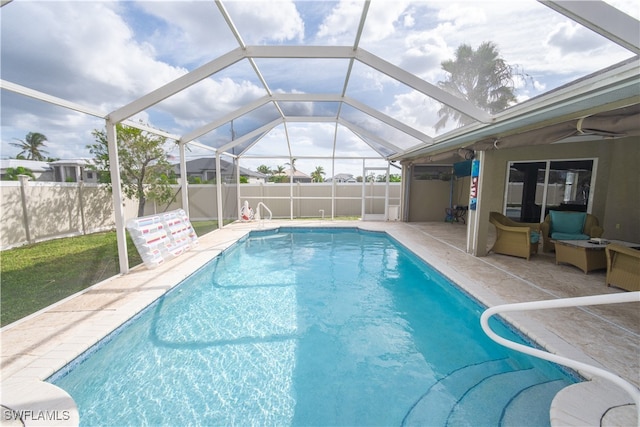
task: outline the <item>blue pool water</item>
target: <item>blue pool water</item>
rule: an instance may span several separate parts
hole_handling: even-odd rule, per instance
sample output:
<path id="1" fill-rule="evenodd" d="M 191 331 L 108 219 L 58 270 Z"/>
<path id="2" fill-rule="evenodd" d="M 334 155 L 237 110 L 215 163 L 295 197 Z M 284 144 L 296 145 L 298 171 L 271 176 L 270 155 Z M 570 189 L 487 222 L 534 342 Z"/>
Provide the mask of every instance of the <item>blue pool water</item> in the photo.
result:
<path id="1" fill-rule="evenodd" d="M 425 263 L 384 234 L 354 230 L 282 228 L 272 232 L 254 232 L 200 270 L 110 337 L 109 341 L 50 380 L 73 396 L 79 408 L 82 425 L 172 425 L 304 426 L 499 425 L 549 425 L 549 405 L 556 391 L 576 381 L 559 368 L 500 347 L 485 336 L 478 323 L 482 308 Z M 496 320 L 493 327 L 504 336 L 515 334 Z"/>

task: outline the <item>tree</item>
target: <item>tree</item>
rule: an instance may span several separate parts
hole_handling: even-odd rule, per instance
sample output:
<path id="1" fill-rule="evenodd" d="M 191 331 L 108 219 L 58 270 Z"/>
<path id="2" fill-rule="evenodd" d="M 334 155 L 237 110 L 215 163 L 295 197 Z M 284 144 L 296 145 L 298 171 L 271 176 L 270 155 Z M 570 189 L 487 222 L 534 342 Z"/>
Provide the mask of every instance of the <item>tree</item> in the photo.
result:
<path id="1" fill-rule="evenodd" d="M 118 152 L 123 193 L 128 199 L 138 199 L 138 216 L 143 216 L 147 199 L 162 203 L 168 202 L 173 196 L 171 187 L 172 167 L 168 160 L 164 147 L 166 138 L 151 134 L 139 129 L 118 124 L 117 131 Z M 108 153 L 108 142 L 105 130 L 94 130 L 92 133 L 97 143 L 86 146 L 94 156 L 95 164 L 92 168 L 98 171 L 100 182 L 111 184 L 109 171 L 110 167 L 110 161 Z"/>
<path id="2" fill-rule="evenodd" d="M 297 170 L 295 164 L 296 160 L 297 160 L 296 158 L 292 158 L 290 163 L 285 163 L 285 165 L 290 166 L 291 170 L 295 173 Z"/>
<path id="3" fill-rule="evenodd" d="M 265 175 L 271 175 L 272 171 L 268 166 L 264 165 L 260 165 L 257 169 L 257 171 Z"/>
<path id="4" fill-rule="evenodd" d="M 9 143 L 12 145 L 21 149 L 22 151 L 15 157 L 20 158 L 26 158 L 27 160 L 44 161 L 46 152 L 41 148 L 45 146 L 45 141 L 48 141 L 46 136 L 40 133 L 34 132 L 29 132 L 23 140 L 16 139 L 20 143 Z"/>
<path id="5" fill-rule="evenodd" d="M 470 102 L 479 108 L 492 114 L 502 111 L 516 102 L 514 80 L 514 75 L 519 74 L 516 68 L 509 65 L 500 57 L 496 45 L 491 42 L 483 42 L 475 51 L 467 44 L 460 45 L 455 52 L 455 59 L 443 61 L 440 67 L 449 74 L 444 81 L 439 81 L 438 86 L 444 90 Z M 458 111 L 444 104 L 438 112 L 439 119 L 435 126 L 436 131 L 444 128 L 450 118 L 454 120 L 460 125 L 470 124 L 473 120 Z"/>
<path id="6" fill-rule="evenodd" d="M 390 174 L 389 177 L 389 182 L 401 182 L 401 175 L 397 174 Z M 376 178 L 376 182 L 385 182 L 387 181 L 387 177 L 386 173 L 384 174 L 378 175 Z"/>
<path id="7" fill-rule="evenodd" d="M 314 172 L 311 173 L 312 182 L 324 182 L 323 174 L 324 175 L 326 174 L 325 173 L 322 166 L 317 166 Z"/>
<path id="8" fill-rule="evenodd" d="M 7 168 L 4 175 L 3 180 L 10 181 L 18 181 L 18 175 L 26 175 L 30 177 L 35 181 L 35 177 L 33 173 L 30 169 L 20 166 L 15 168 L 11 167 Z"/>
<path id="9" fill-rule="evenodd" d="M 280 165 L 278 165 L 275 169 L 271 170 L 271 175 L 269 179 L 270 182 L 278 183 L 282 183 L 289 180 L 288 176 L 284 175 L 285 170 L 284 166 Z"/>

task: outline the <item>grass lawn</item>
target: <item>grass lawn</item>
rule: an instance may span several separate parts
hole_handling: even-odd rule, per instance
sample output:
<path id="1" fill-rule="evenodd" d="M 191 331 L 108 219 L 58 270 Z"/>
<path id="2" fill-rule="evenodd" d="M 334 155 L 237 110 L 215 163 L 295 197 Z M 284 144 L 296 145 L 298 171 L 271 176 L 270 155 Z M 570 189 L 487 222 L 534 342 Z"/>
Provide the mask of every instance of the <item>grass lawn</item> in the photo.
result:
<path id="1" fill-rule="evenodd" d="M 79 291 L 119 273 L 119 266 L 115 231 L 82 236 L 52 240 L 0 252 L 0 324 L 4 326 L 41 309 Z M 191 223 L 199 237 L 217 228 L 217 221 L 200 221 Z M 128 238 L 129 263 L 132 267 L 142 262 L 132 241 Z"/>

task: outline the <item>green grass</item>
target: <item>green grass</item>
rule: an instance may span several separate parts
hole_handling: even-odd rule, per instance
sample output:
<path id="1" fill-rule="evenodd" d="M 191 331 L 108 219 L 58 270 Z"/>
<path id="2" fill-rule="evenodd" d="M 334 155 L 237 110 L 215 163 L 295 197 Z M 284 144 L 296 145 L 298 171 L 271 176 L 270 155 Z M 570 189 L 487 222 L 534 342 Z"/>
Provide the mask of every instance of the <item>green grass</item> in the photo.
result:
<path id="1" fill-rule="evenodd" d="M 115 232 L 105 232 L 82 236 L 57 239 L 21 247 L 0 252 L 0 325 L 4 326 L 48 306 L 88 287 L 119 273 L 119 265 L 116 236 Z M 199 237 L 218 228 L 218 221 L 194 221 L 192 224 Z M 132 267 L 141 263 L 142 261 L 131 239 L 127 237 L 129 264 Z M 337 219 L 360 219 L 357 217 L 341 217 Z"/>
<path id="2" fill-rule="evenodd" d="M 119 273 L 119 264 L 115 231 L 82 236 L 52 240 L 0 252 L 0 324 L 3 326 L 37 311 L 79 291 Z M 196 233 L 201 236 L 217 228 L 217 221 L 192 222 Z M 133 267 L 142 262 L 130 238 L 127 238 L 129 265 Z"/>

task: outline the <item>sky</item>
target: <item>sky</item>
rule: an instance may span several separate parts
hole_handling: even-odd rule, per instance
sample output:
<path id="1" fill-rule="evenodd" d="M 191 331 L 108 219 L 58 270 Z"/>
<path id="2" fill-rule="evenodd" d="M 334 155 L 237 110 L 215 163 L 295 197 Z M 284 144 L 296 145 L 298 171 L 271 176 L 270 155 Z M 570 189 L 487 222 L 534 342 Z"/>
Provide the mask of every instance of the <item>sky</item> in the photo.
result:
<path id="1" fill-rule="evenodd" d="M 240 46 L 213 1 L 49 1 L 15 0 L 0 8 L 1 78 L 107 114 Z M 465 42 L 475 48 L 483 41 L 495 42 L 502 57 L 524 76 L 516 80 L 516 93 L 520 103 L 634 55 L 534 0 L 502 1 L 417 1 L 371 0 L 359 47 L 435 85 L 445 77 L 440 62 L 453 58 L 456 48 Z M 262 1 L 222 1 L 245 45 L 353 46 L 364 1 Z M 327 177 L 341 172 L 361 176 L 364 167 L 382 167 L 387 162 L 352 158 L 374 156 L 390 151 L 375 144 L 377 152 L 368 145 L 372 140 L 333 123 L 295 123 L 281 124 L 255 142 L 240 164 L 254 170 L 261 164 L 274 168 L 296 158 L 296 169 L 309 174 L 321 165 Z M 131 118 L 179 136 L 217 120 L 268 93 L 250 62 L 244 59 Z M 14 157 L 20 151 L 11 145 L 31 131 L 45 134 L 48 140 L 45 150 L 50 157 L 66 159 L 91 158 L 86 146 L 94 142 L 92 130 L 104 128 L 104 120 L 2 90 L 0 101 L 1 157 Z M 356 60 L 351 72 L 346 95 L 433 138 L 453 129 L 453 124 L 438 132 L 434 130 L 439 102 Z M 338 59 L 254 59 L 272 93 L 340 94 L 343 89 L 350 62 Z M 344 119 L 388 141 L 394 147 L 405 150 L 421 142 L 349 106 L 341 107 Z M 273 104 L 268 104 L 234 121 L 234 135 L 238 138 L 279 116 Z M 338 103 L 283 103 L 285 114 L 305 117 L 337 114 Z M 199 143 L 214 148 L 231 140 L 231 127 L 228 123 L 197 139 Z M 639 19 L 640 7 L 635 1 L 611 0 L 610 4 Z M 187 159 L 215 155 L 212 151 L 191 146 Z M 175 143 L 167 144 L 172 156 L 179 156 Z M 330 157 L 337 156 L 334 169 Z"/>

